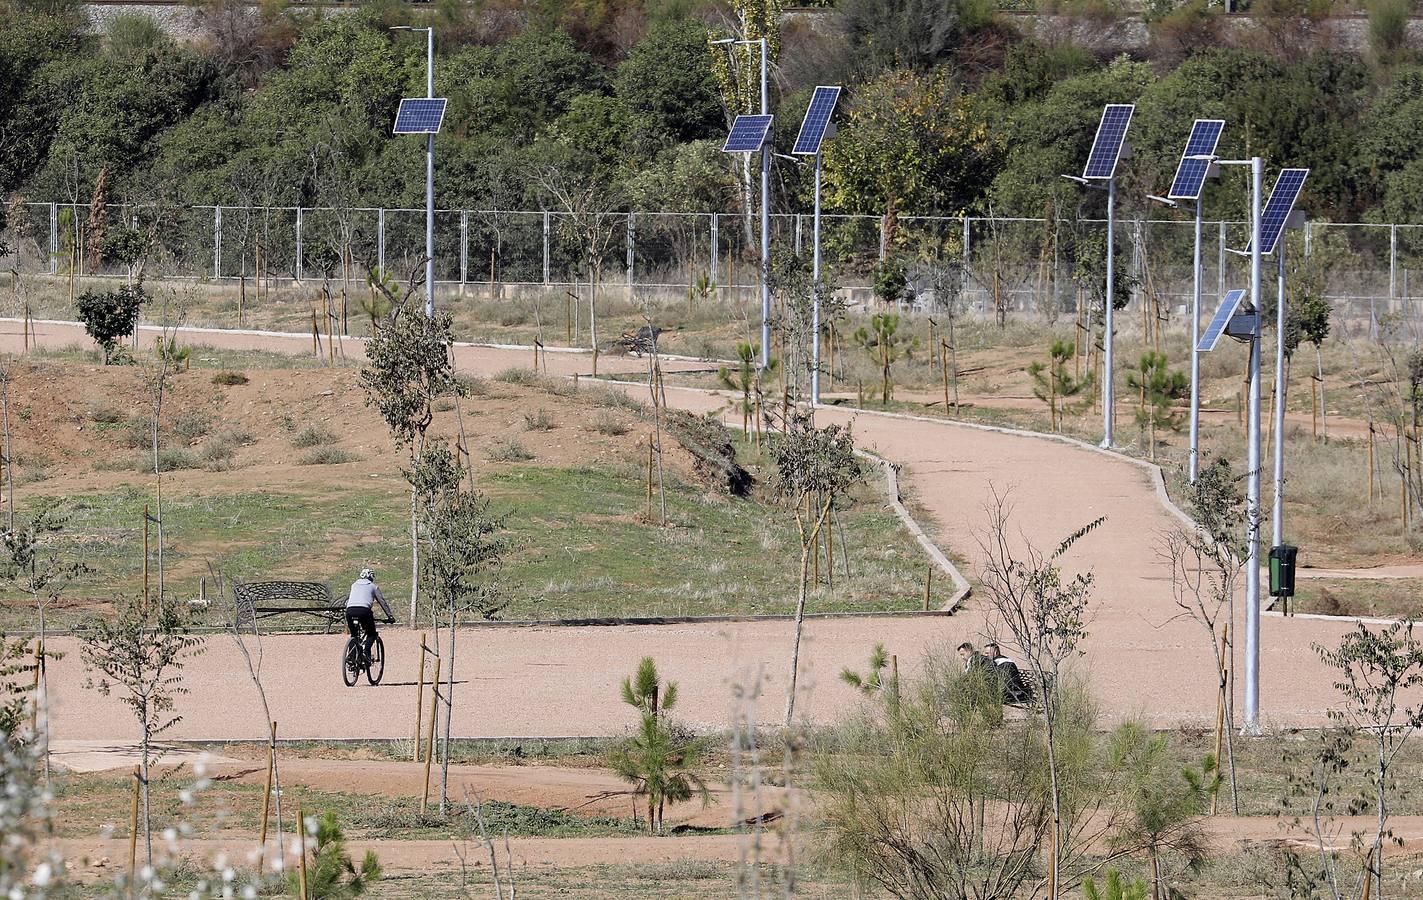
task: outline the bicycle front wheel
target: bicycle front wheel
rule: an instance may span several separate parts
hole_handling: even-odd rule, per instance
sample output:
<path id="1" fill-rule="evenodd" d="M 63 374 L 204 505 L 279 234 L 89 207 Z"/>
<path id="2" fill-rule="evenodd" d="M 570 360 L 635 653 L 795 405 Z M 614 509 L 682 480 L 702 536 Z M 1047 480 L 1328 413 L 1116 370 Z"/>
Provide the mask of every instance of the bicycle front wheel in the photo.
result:
<path id="1" fill-rule="evenodd" d="M 342 658 L 342 676 L 346 687 L 353 687 L 359 678 L 360 668 L 359 664 L 360 644 L 358 638 L 352 637 L 347 642 Z"/>
<path id="2" fill-rule="evenodd" d="M 370 657 L 366 670 L 366 676 L 370 686 L 378 685 L 383 677 L 384 665 L 384 650 L 383 639 L 377 634 L 371 648 Z"/>

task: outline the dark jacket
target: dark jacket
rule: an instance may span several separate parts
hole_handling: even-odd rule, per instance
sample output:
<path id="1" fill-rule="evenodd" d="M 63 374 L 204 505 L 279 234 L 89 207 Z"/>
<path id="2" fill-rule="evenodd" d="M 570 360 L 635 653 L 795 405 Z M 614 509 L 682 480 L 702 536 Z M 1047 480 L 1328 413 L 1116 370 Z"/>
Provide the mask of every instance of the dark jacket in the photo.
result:
<path id="1" fill-rule="evenodd" d="M 1022 703 L 1030 701 L 1033 695 L 1031 689 L 1022 675 L 1015 662 L 1005 656 L 1000 656 L 992 661 L 1003 684 L 1004 700 L 1008 703 Z"/>

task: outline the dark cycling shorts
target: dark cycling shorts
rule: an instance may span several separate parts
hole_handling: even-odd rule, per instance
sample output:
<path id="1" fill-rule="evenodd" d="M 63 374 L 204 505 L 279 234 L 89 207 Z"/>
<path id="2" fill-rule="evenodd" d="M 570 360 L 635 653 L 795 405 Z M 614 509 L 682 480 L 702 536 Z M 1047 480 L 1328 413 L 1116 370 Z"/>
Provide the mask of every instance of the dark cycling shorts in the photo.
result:
<path id="1" fill-rule="evenodd" d="M 361 632 L 365 632 L 364 647 L 368 653 L 373 643 L 377 632 L 372 608 L 363 607 L 347 607 L 346 612 L 346 620 L 349 633 L 352 637 L 356 637 Z"/>

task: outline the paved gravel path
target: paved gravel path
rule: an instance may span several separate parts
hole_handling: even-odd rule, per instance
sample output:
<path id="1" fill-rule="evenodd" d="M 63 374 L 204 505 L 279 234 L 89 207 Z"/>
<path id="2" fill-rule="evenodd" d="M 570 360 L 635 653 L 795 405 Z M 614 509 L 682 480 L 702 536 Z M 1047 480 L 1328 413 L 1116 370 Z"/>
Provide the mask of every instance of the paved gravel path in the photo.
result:
<path id="1" fill-rule="evenodd" d="M 1021 537 L 1047 548 L 1092 519 L 1105 515 L 1105 525 L 1078 542 L 1068 560 L 1070 570 L 1091 570 L 1097 577 L 1090 636 L 1081 665 L 1108 719 L 1137 715 L 1159 725 L 1210 722 L 1215 715 L 1208 637 L 1173 604 L 1166 565 L 1157 557 L 1162 535 L 1180 521 L 1165 502 L 1155 470 L 1127 458 L 1049 437 L 836 408 L 818 411 L 819 420 L 853 423 L 858 443 L 903 466 L 905 490 L 934 517 L 929 533 L 975 577 L 992 491 L 1007 493 Z M 733 689 L 764 679 L 757 720 L 774 724 L 783 714 L 791 623 L 775 621 L 662 626 L 489 628 L 461 631 L 455 732 L 467 736 L 601 735 L 616 731 L 630 720 L 615 687 L 643 655 L 654 655 L 667 676 L 681 682 L 681 715 L 701 726 L 722 726 L 731 718 Z M 387 683 L 378 688 L 342 689 L 336 677 L 342 637 L 309 635 L 267 638 L 264 681 L 284 738 L 404 737 L 412 726 L 418 633 L 389 630 Z M 842 666 L 862 667 L 872 644 L 881 641 L 909 669 L 928 646 L 980 640 L 988 628 L 981 596 L 951 618 L 829 619 L 807 623 L 799 709 L 810 721 L 834 721 L 852 705 L 855 695 L 835 677 Z M 1262 720 L 1267 727 L 1320 724 L 1334 696 L 1330 678 L 1310 649 L 1312 642 L 1333 643 L 1351 622 L 1266 615 L 1262 629 Z M 263 733 L 260 708 L 240 654 L 228 638 L 214 637 L 204 655 L 189 664 L 185 683 L 192 691 L 178 701 L 183 720 L 165 738 L 257 738 Z M 58 640 L 55 647 L 68 655 L 51 668 L 57 739 L 111 738 L 131 733 L 133 721 L 117 703 L 81 689 L 82 669 L 73 641 Z M 189 330 L 186 341 L 230 348 L 309 353 L 309 336 Z M 461 369 L 486 374 L 529 362 L 529 351 L 460 346 L 456 352 Z M 669 403 L 697 410 L 719 409 L 728 398 L 669 386 Z M 39 344 L 57 347 L 86 341 L 75 325 L 40 323 Z M 549 353 L 550 374 L 588 373 L 591 360 L 582 354 Z M 643 372 L 640 360 L 604 356 L 599 371 Z M 17 328 L 7 326 L 0 349 L 18 350 Z"/>

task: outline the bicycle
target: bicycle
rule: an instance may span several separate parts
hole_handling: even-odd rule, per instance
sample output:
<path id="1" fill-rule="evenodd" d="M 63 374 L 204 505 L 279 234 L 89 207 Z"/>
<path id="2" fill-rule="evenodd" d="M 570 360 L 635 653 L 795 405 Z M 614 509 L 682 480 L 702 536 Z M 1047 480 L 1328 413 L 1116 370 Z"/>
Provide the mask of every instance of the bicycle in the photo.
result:
<path id="1" fill-rule="evenodd" d="M 342 671 L 344 683 L 348 687 L 354 687 L 363 671 L 370 685 L 374 686 L 379 684 L 383 676 L 385 661 L 383 639 L 377 633 L 372 644 L 369 658 L 363 658 L 363 635 L 355 635 L 348 638 L 342 660 Z"/>

